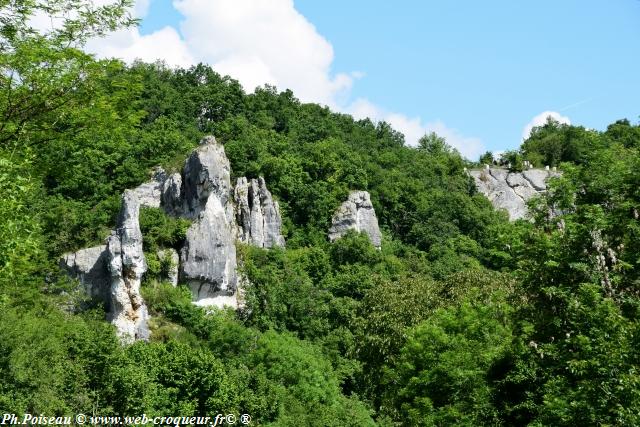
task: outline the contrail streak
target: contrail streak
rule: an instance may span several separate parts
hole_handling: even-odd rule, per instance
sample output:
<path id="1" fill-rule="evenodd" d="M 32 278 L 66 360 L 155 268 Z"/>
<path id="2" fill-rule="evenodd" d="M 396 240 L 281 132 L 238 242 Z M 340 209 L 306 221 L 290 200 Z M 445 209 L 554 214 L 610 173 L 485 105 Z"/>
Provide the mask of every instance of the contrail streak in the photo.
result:
<path id="1" fill-rule="evenodd" d="M 585 99 L 566 106 L 558 110 L 558 112 L 560 112 L 568 110 L 584 104 L 589 102 L 593 100 L 593 96 L 589 98 Z"/>

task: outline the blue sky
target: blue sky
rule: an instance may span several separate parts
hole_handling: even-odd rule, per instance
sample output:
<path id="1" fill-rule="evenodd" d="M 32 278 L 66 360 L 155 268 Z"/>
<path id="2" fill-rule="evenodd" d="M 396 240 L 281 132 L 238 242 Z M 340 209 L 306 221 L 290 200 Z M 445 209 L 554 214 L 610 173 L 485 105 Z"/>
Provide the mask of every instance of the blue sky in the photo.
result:
<path id="1" fill-rule="evenodd" d="M 132 44 L 147 40 L 148 46 L 166 46 L 166 52 L 174 52 L 178 66 L 202 60 L 240 80 L 249 92 L 263 79 L 283 89 L 290 86 L 305 101 L 321 102 L 341 111 L 388 120 L 406 133 L 411 143 L 423 132 L 434 130 L 442 134 L 470 158 L 487 149 L 496 151 L 514 148 L 520 144 L 525 126 L 546 111 L 573 124 L 599 129 L 622 117 L 637 123 L 640 119 L 640 0 L 554 0 L 518 1 L 508 0 L 468 1 L 298 0 L 153 0 L 139 1 L 143 7 L 141 26 Z M 130 48 L 129 54 L 151 55 L 157 50 Z M 297 77 L 308 74 L 308 83 Z M 297 72 L 288 74 L 287 66 Z M 115 56 L 118 50 L 106 50 Z M 156 55 L 166 55 L 159 48 Z M 266 41 L 273 35 L 271 46 Z"/>

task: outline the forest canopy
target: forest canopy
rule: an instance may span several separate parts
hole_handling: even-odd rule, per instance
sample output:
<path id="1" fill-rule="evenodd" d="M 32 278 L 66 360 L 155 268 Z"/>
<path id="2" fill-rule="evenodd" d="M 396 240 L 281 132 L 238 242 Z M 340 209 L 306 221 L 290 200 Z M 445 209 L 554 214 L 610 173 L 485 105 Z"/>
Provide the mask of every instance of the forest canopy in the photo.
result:
<path id="1" fill-rule="evenodd" d="M 427 135 L 413 148 L 388 123 L 359 120 L 318 105 L 301 103 L 292 92 L 265 86 L 247 94 L 238 82 L 203 63 L 186 69 L 139 62 L 128 65 L 116 60 L 98 60 L 83 50 L 83 40 L 135 23 L 127 14 L 128 0 L 90 9 L 73 0 L 0 1 L 0 282 L 0 409 L 17 414 L 183 415 L 250 414 L 255 425 L 640 425 L 639 329 L 640 325 L 640 126 L 622 118 L 602 132 L 550 121 L 535 129 L 514 155 L 537 166 L 559 166 L 562 176 L 550 181 L 548 192 L 530 203 L 531 220 L 508 221 L 507 214 L 495 210 L 463 170 L 479 165 L 464 158 L 437 134 Z M 192 304 L 188 290 L 161 282 L 158 265 L 144 277 L 143 294 L 153 317 L 151 341 L 122 346 L 104 314 L 58 266 L 62 254 L 102 242 L 115 224 L 122 192 L 146 181 L 155 165 L 177 171 L 202 136 L 212 134 L 224 144 L 234 177 L 265 178 L 282 211 L 287 249 L 238 248 L 248 283 L 246 311 L 205 310 Z M 351 190 L 369 190 L 383 234 L 382 250 L 376 250 L 365 236 L 354 232 L 331 244 L 326 236 L 333 213 Z M 148 250 L 182 240 L 188 224 L 151 210 L 144 212 L 143 233 Z M 69 17 L 59 29 L 44 34 L 29 27 L 29 19 L 35 12 Z"/>

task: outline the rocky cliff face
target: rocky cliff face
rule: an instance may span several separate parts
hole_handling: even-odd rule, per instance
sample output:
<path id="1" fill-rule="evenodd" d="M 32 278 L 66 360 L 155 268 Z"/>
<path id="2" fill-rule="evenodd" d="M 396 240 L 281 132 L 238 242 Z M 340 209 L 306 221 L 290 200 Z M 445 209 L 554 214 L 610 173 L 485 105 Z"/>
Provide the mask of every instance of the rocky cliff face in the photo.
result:
<path id="1" fill-rule="evenodd" d="M 148 339 L 149 331 L 147 326 L 148 312 L 140 291 L 141 279 L 147 268 L 142 246 L 142 236 L 139 225 L 139 209 L 142 204 L 139 195 L 138 189 L 128 190 L 123 194 L 121 208 L 115 228 L 107 239 L 106 244 L 80 250 L 74 253 L 64 255 L 60 261 L 60 266 L 67 271 L 69 275 L 78 279 L 89 296 L 104 303 L 108 320 L 114 324 L 123 342 L 130 342 L 136 339 Z M 149 199 L 143 194 L 143 201 L 149 204 Z M 151 183 L 145 187 L 150 188 Z"/>
<path id="2" fill-rule="evenodd" d="M 180 173 L 174 173 L 168 177 L 162 184 L 161 203 L 164 210 L 170 215 L 179 216 L 182 211 L 182 177 Z"/>
<path id="3" fill-rule="evenodd" d="M 106 245 L 100 245 L 98 246 L 82 249 L 74 253 L 64 255 L 60 261 L 59 265 L 68 272 L 69 275 L 78 279 L 84 286 L 86 293 L 91 297 L 97 300 L 107 302 L 110 298 L 110 287 L 111 283 L 109 275 L 107 274 L 108 256 Z M 110 309 L 107 305 L 106 310 Z"/>
<path id="4" fill-rule="evenodd" d="M 136 339 L 148 339 L 150 334 L 147 324 L 148 314 L 146 306 L 140 292 L 140 288 L 142 277 L 147 268 L 142 245 L 142 235 L 139 224 L 139 215 L 140 201 L 135 191 L 126 190 L 123 196 L 121 209 L 118 220 L 116 229 L 107 240 L 108 268 L 111 277 L 110 296 L 110 309 L 108 313 L 108 318 L 115 326 L 122 340 L 126 342 L 130 342 Z"/>
<path id="5" fill-rule="evenodd" d="M 158 167 L 153 170 L 152 180 L 146 183 L 144 183 L 132 190 L 136 195 L 141 206 L 156 207 L 160 207 L 163 188 L 164 183 L 167 178 L 166 173 L 162 168 Z"/>
<path id="6" fill-rule="evenodd" d="M 473 170 L 469 171 L 470 176 L 473 178 L 478 190 L 488 198 L 496 209 L 504 209 L 508 212 L 510 220 L 522 219 L 526 218 L 528 214 L 526 203 L 532 198 L 546 191 L 546 181 L 549 177 L 558 176 L 558 172 L 538 169 L 531 169 L 520 172 L 509 172 L 508 170 L 499 168 L 486 168 L 481 170 Z"/>
<path id="7" fill-rule="evenodd" d="M 281 230 L 281 218 L 277 202 L 273 199 L 262 178 L 248 180 L 241 176 L 234 190 L 231 184 L 231 169 L 223 147 L 212 137 L 206 137 L 186 161 L 182 174 L 176 173 L 168 176 L 161 168 L 155 169 L 152 180 L 124 193 L 120 215 L 116 227 L 105 245 L 81 250 L 61 258 L 61 266 L 84 285 L 90 295 L 105 302 L 108 309 L 108 316 L 125 342 L 149 337 L 146 307 L 139 291 L 141 279 L 147 269 L 142 247 L 142 238 L 139 225 L 139 206 L 161 207 L 167 214 L 194 220 L 186 234 L 185 242 L 179 253 L 172 249 L 163 250 L 161 257 L 168 256 L 178 264 L 167 280 L 174 284 L 179 280 L 191 288 L 194 304 L 238 307 L 238 281 L 235 240 L 265 248 L 285 245 Z"/>
<path id="8" fill-rule="evenodd" d="M 205 305 L 219 305 L 235 294 L 237 281 L 236 274 L 237 267 L 235 241 L 234 207 L 231 198 L 230 166 L 222 145 L 218 144 L 213 137 L 207 137 L 201 141 L 200 145 L 186 161 L 182 182 L 183 206 L 182 215 L 195 220 L 187 232 L 185 244 L 180 252 L 180 277 L 191 289 L 195 302 Z"/>
<path id="9" fill-rule="evenodd" d="M 243 177 L 238 179 L 235 189 L 234 197 L 236 204 L 236 218 L 238 226 L 238 237 L 240 241 L 259 247 L 266 248 L 277 246 L 284 246 L 285 242 L 281 232 L 281 226 L 282 222 L 278 204 L 272 197 L 263 178 L 247 180 Z"/>
<path id="10" fill-rule="evenodd" d="M 340 238 L 350 229 L 365 233 L 370 239 L 373 245 L 379 249 L 381 246 L 381 236 L 375 211 L 370 199 L 370 194 L 366 191 L 352 191 L 349 195 L 348 199 L 341 205 L 335 213 L 332 219 L 332 224 L 329 233 L 329 238 L 332 242 Z"/>

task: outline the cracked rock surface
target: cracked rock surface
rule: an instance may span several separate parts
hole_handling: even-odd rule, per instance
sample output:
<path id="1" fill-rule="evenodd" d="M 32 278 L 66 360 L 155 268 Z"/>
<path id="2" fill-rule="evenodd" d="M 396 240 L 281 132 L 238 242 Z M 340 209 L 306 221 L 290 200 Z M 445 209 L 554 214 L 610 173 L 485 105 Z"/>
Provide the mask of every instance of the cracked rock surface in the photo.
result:
<path id="1" fill-rule="evenodd" d="M 235 190 L 231 184 L 231 168 L 223 146 L 212 136 L 207 136 L 186 160 L 183 170 L 169 175 L 161 168 L 155 169 L 151 180 L 123 193 L 120 213 L 116 226 L 105 244 L 64 255 L 60 261 L 60 266 L 80 281 L 90 296 L 105 303 L 108 312 L 107 317 L 115 326 L 123 342 L 149 338 L 147 308 L 140 294 L 140 284 L 147 267 L 142 247 L 143 238 L 139 224 L 139 206 L 162 208 L 167 215 L 193 220 L 186 233 L 185 243 L 178 250 L 162 247 L 157 256 L 172 263 L 167 279 L 174 287 L 179 282 L 188 286 L 192 293 L 193 301 L 196 305 L 239 308 L 242 304 L 242 280 L 237 278 L 236 240 L 263 248 L 286 245 L 281 232 L 282 221 L 278 204 L 269 191 L 263 178 L 253 179 L 239 178 Z"/>
<path id="2" fill-rule="evenodd" d="M 546 191 L 546 181 L 549 177 L 559 175 L 555 172 L 538 169 L 530 169 L 523 172 L 509 172 L 508 170 L 499 168 L 489 168 L 491 169 L 473 170 L 469 171 L 470 176 L 472 177 L 480 193 L 484 194 L 491 202 L 496 209 L 503 209 L 507 211 L 511 220 L 524 219 L 528 217 L 528 210 L 526 204 L 530 199 L 537 196 Z"/>
<path id="3" fill-rule="evenodd" d="M 236 204 L 236 219 L 238 226 L 238 240 L 262 248 L 282 247 L 286 244 L 281 232 L 282 221 L 278 204 L 273 198 L 267 187 L 263 178 L 247 180 L 244 176 L 237 180 L 234 193 L 234 197 Z"/>
<path id="4" fill-rule="evenodd" d="M 123 342 L 131 342 L 138 339 L 148 339 L 150 334 L 148 327 L 148 311 L 140 292 L 141 279 L 147 268 L 142 245 L 142 235 L 139 224 L 139 215 L 140 201 L 135 191 L 131 190 L 125 190 L 116 229 L 107 240 L 108 264 L 108 270 L 111 276 L 110 299 L 110 309 L 107 317 L 116 327 L 117 332 Z"/>
<path id="5" fill-rule="evenodd" d="M 236 274 L 237 263 L 235 242 L 236 238 L 235 216 L 231 196 L 230 166 L 222 145 L 217 143 L 213 136 L 202 140 L 199 146 L 186 161 L 183 176 L 184 208 L 183 215 L 195 220 L 187 231 L 185 243 L 180 252 L 180 279 L 189 285 L 196 302 L 205 305 L 227 305 L 228 299 L 235 294 L 237 281 Z"/>
<path id="6" fill-rule="evenodd" d="M 332 220 L 332 224 L 329 230 L 329 238 L 332 242 L 342 237 L 348 230 L 352 229 L 358 232 L 364 232 L 369 238 L 376 248 L 381 248 L 381 234 L 374 208 L 370 199 L 370 194 L 366 191 L 352 191 L 349 195 L 347 200 L 340 206 L 333 216 Z"/>
<path id="7" fill-rule="evenodd" d="M 100 245 L 98 246 L 82 249 L 74 253 L 65 254 L 61 259 L 59 264 L 69 275 L 78 279 L 83 286 L 86 292 L 90 297 L 100 301 L 106 302 L 109 300 L 111 279 L 107 269 L 108 259 L 108 254 L 106 245 Z"/>
<path id="8" fill-rule="evenodd" d="M 163 185 L 166 179 L 166 173 L 162 168 L 158 167 L 153 170 L 152 180 L 142 184 L 132 190 L 136 195 L 141 206 L 145 206 L 157 208 L 160 207 Z"/>

